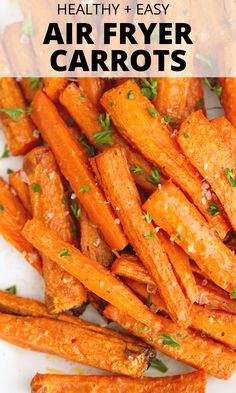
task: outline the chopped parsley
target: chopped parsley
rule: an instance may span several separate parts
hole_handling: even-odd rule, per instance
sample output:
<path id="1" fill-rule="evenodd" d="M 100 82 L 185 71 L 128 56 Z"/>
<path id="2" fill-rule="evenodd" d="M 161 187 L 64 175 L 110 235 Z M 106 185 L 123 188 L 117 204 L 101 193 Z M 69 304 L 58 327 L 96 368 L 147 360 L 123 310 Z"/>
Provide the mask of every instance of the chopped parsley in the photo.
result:
<path id="1" fill-rule="evenodd" d="M 134 165 L 130 170 L 132 173 L 137 174 L 144 174 L 145 172 L 142 168 L 137 166 L 138 165 Z"/>
<path id="2" fill-rule="evenodd" d="M 144 236 L 144 237 L 146 240 L 150 240 L 154 238 L 154 233 L 152 232 L 150 232 L 150 234 Z"/>
<path id="3" fill-rule="evenodd" d="M 0 112 L 2 112 L 6 114 L 15 122 L 19 122 L 21 116 L 25 114 L 31 114 L 32 112 L 32 108 L 30 107 L 25 109 L 19 108 L 0 108 Z"/>
<path id="4" fill-rule="evenodd" d="M 190 138 L 190 135 L 187 133 L 183 133 L 184 138 L 186 139 Z"/>
<path id="5" fill-rule="evenodd" d="M 38 77 L 31 77 L 30 79 L 29 77 L 29 82 L 31 90 L 35 90 L 39 88 L 40 87 L 41 79 Z"/>
<path id="6" fill-rule="evenodd" d="M 141 83 L 141 93 L 146 97 L 151 100 L 156 98 L 157 94 L 157 90 L 158 84 L 157 80 L 151 79 L 150 80 L 144 79 Z"/>
<path id="7" fill-rule="evenodd" d="M 220 101 L 221 99 L 222 92 L 222 88 L 218 83 L 217 78 L 204 78 L 204 84 L 212 91 L 216 94 L 219 99 Z"/>
<path id="8" fill-rule="evenodd" d="M 4 149 L 0 157 L 0 159 L 7 158 L 11 155 L 10 154 L 9 149 L 7 144 L 5 144 L 4 147 Z"/>
<path id="9" fill-rule="evenodd" d="M 4 211 L 4 207 L 1 203 L 0 206 L 0 212 Z"/>
<path id="10" fill-rule="evenodd" d="M 236 187 L 236 181 L 233 169 L 226 168 L 225 171 L 225 175 L 232 188 Z"/>
<path id="11" fill-rule="evenodd" d="M 96 155 L 96 154 L 95 150 L 93 146 L 89 144 L 89 142 L 85 135 L 81 135 L 79 138 L 79 141 L 81 145 L 87 154 L 92 157 Z"/>
<path id="12" fill-rule="evenodd" d="M 210 215 L 215 216 L 219 214 L 220 214 L 220 212 L 217 204 L 212 202 L 213 203 L 209 203 L 209 208 L 207 209 L 210 214 Z"/>
<path id="13" fill-rule="evenodd" d="M 200 98 L 196 104 L 195 109 L 198 110 L 202 108 L 204 104 L 204 99 L 202 98 Z"/>
<path id="14" fill-rule="evenodd" d="M 171 125 L 175 125 L 176 123 L 176 121 L 172 118 L 173 117 L 169 114 L 165 115 L 162 115 L 162 117 L 166 123 L 170 124 Z"/>
<path id="15" fill-rule="evenodd" d="M 59 255 L 60 257 L 71 256 L 72 254 L 67 250 L 69 249 L 64 248 L 66 249 L 61 250 L 60 254 Z"/>
<path id="16" fill-rule="evenodd" d="M 67 198 L 63 198 L 62 201 L 63 204 L 66 205 L 68 204 L 68 199 Z"/>
<path id="17" fill-rule="evenodd" d="M 13 169 L 7 168 L 7 173 L 8 175 L 13 173 L 15 171 L 11 170 Z"/>
<path id="18" fill-rule="evenodd" d="M 164 334 L 157 337 L 162 340 L 162 345 L 165 346 L 180 347 L 180 343 L 176 340 L 175 340 L 173 336 L 169 334 Z"/>
<path id="19" fill-rule="evenodd" d="M 159 114 L 159 112 L 157 110 L 152 107 L 147 107 L 147 109 L 149 113 L 153 118 L 157 118 Z"/>
<path id="20" fill-rule="evenodd" d="M 149 308 L 151 304 L 151 295 L 149 292 L 147 298 L 146 303 Z"/>
<path id="21" fill-rule="evenodd" d="M 144 213 L 144 217 L 147 223 L 151 223 L 152 219 L 152 218 L 149 212 L 148 211 Z"/>
<path id="22" fill-rule="evenodd" d="M 233 298 L 235 298 L 236 300 L 236 287 L 234 288 L 233 289 L 231 293 L 230 292 L 230 297 Z"/>
<path id="23" fill-rule="evenodd" d="M 133 91 L 129 91 L 127 96 L 129 100 L 134 100 L 135 99 L 135 95 Z"/>
<path id="24" fill-rule="evenodd" d="M 71 233 L 73 234 L 71 235 L 75 237 L 78 236 L 78 232 L 77 228 L 73 228 Z"/>
<path id="25" fill-rule="evenodd" d="M 145 332 L 150 328 L 148 326 L 144 325 L 143 326 L 141 329 L 141 332 Z"/>
<path id="26" fill-rule="evenodd" d="M 42 189 L 40 185 L 35 183 L 34 182 L 31 186 L 31 187 L 33 191 L 38 193 L 42 191 Z"/>
<path id="27" fill-rule="evenodd" d="M 168 368 L 161 360 L 157 359 L 151 359 L 150 362 L 150 366 L 158 370 L 163 373 L 167 372 L 168 370 Z"/>
<path id="28" fill-rule="evenodd" d="M 114 106 L 114 102 L 112 101 L 111 101 L 107 104 L 111 107 L 113 107 Z"/>
<path id="29" fill-rule="evenodd" d="M 30 37 L 34 36 L 33 35 L 33 29 L 32 16 L 30 12 L 29 12 L 24 21 L 22 25 L 22 32 L 26 35 Z"/>
<path id="30" fill-rule="evenodd" d="M 178 240 L 181 240 L 181 236 L 179 232 L 178 234 L 177 232 L 176 237 Z"/>
<path id="31" fill-rule="evenodd" d="M 5 290 L 7 292 L 11 294 L 15 295 L 17 291 L 16 289 L 16 285 L 14 285 L 10 287 Z"/>
<path id="32" fill-rule="evenodd" d="M 80 94 L 80 97 L 82 101 L 85 101 L 87 98 L 88 97 L 84 94 Z"/>
<path id="33" fill-rule="evenodd" d="M 81 210 L 77 205 L 78 204 L 74 203 L 72 204 L 71 205 L 71 209 L 76 219 L 79 219 L 80 218 Z"/>
<path id="34" fill-rule="evenodd" d="M 159 185 L 160 184 L 161 184 L 160 172 L 158 168 L 157 167 L 153 167 L 153 168 L 150 174 L 147 179 L 150 183 Z"/>
<path id="35" fill-rule="evenodd" d="M 86 185 L 81 185 L 80 190 L 83 192 L 81 193 L 85 193 L 89 191 L 90 190 L 90 186 Z"/>
<path id="36" fill-rule="evenodd" d="M 69 119 L 65 121 L 68 127 L 71 128 L 75 125 L 74 119 L 73 118 L 69 118 Z"/>
<path id="37" fill-rule="evenodd" d="M 111 134 L 112 134 L 110 119 L 110 115 L 106 113 L 107 114 L 101 114 L 99 117 L 99 123 L 101 126 L 101 130 L 93 134 L 95 140 L 98 144 L 102 145 L 106 144 L 112 146 L 114 145 Z"/>

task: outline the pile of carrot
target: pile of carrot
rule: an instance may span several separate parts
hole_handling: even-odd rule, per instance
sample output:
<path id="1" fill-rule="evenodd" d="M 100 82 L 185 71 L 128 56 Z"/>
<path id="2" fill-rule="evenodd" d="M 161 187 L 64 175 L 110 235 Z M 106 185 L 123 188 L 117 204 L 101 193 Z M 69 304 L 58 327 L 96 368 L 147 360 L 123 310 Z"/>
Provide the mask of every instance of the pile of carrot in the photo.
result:
<path id="1" fill-rule="evenodd" d="M 160 78 L 132 80 L 82 78 L 72 81 L 65 78 L 26 78 L 20 81 L 4 77 L 0 81 L 0 117 L 7 144 L 5 150 L 15 156 L 24 154 L 22 167 L 17 171 L 9 171 L 8 184 L 0 177 L 0 234 L 26 258 L 45 280 L 45 304 L 0 290 L 0 338 L 21 347 L 53 354 L 114 373 L 110 376 L 36 374 L 31 383 L 32 393 L 119 392 L 204 393 L 206 388 L 206 373 L 220 379 L 229 379 L 236 368 L 236 258 L 234 251 L 236 224 L 236 125 L 234 79 L 219 79 L 225 116 L 209 121 L 205 112 L 202 82 L 199 78 Z M 197 369 L 194 373 L 170 377 L 149 378 L 143 374 L 151 365 L 164 374 L 167 370 L 166 365 L 156 357 L 156 349 Z M 113 320 L 128 332 L 124 333 L 84 321 L 80 317 L 88 303 L 92 304 L 108 323 Z M 9 36 L 14 40 L 14 28 Z"/>

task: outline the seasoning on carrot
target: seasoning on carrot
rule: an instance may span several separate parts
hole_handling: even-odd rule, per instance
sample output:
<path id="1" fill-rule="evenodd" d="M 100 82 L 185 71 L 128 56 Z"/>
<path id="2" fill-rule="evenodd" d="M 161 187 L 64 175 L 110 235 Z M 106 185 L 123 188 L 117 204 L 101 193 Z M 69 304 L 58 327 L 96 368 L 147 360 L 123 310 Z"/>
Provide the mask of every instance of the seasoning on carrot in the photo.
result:
<path id="1" fill-rule="evenodd" d="M 60 94 L 64 90 L 68 83 L 67 79 L 65 78 L 51 78 L 47 77 L 49 78 L 43 78 L 44 87 L 43 90 L 47 95 L 53 102 L 58 102 Z"/>
<path id="2" fill-rule="evenodd" d="M 23 171 L 19 170 L 14 172 L 9 173 L 8 180 L 9 178 L 9 185 L 13 188 L 24 207 L 28 212 L 31 217 L 32 212 L 30 198 L 29 192 L 29 188 L 27 183 L 23 181 L 22 176 L 22 172 Z"/>
<path id="3" fill-rule="evenodd" d="M 103 79 L 101 78 L 85 78 L 79 77 L 78 76 L 77 81 L 85 97 L 88 96 L 89 100 L 93 103 L 92 104 L 98 108 L 100 108 L 100 100 L 104 92 L 105 88 L 105 83 Z"/>

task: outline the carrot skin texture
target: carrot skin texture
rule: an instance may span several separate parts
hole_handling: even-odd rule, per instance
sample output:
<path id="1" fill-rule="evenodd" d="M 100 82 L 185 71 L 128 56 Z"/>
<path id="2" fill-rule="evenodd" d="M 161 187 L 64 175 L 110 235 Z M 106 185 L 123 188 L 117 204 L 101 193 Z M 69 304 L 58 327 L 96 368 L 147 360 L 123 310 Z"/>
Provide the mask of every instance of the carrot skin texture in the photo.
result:
<path id="1" fill-rule="evenodd" d="M 222 93 L 221 99 L 222 103 L 227 119 L 231 122 L 234 127 L 236 127 L 235 102 L 236 104 L 236 78 L 224 78 L 223 80 Z"/>
<path id="2" fill-rule="evenodd" d="M 97 142 L 94 137 L 95 133 L 101 130 L 101 126 L 99 122 L 99 117 L 100 113 L 89 99 L 89 97 L 84 97 L 84 93 L 79 87 L 72 83 L 63 91 L 60 97 L 60 101 L 67 109 L 80 128 L 94 147 L 100 151 L 102 151 L 108 147 L 108 145 L 102 145 Z M 136 183 L 140 185 L 146 192 L 151 193 L 156 189 L 155 185 L 151 183 L 147 180 L 152 168 L 150 164 L 137 152 L 129 146 L 125 140 L 111 127 L 112 132 L 111 136 L 113 144 L 117 144 L 125 148 L 128 159 L 130 169 L 137 166 L 145 172 L 141 174 L 132 173 L 135 179 Z"/>
<path id="3" fill-rule="evenodd" d="M 115 217 L 110 207 L 106 202 L 104 196 L 94 179 L 90 168 L 84 159 L 85 152 L 80 146 L 69 128 L 65 124 L 59 115 L 56 108 L 43 92 L 38 92 L 35 97 L 32 104 L 33 108 L 33 118 L 44 138 L 49 144 L 53 152 L 63 174 L 70 184 L 77 196 L 81 204 L 87 212 L 90 218 L 100 229 L 103 234 L 105 239 L 112 249 L 122 250 L 127 245 L 127 241 L 122 231 L 115 223 Z M 81 188 L 85 185 L 89 187 L 88 192 L 84 192 Z M 47 112 L 47 117 L 44 116 Z"/>
<path id="4" fill-rule="evenodd" d="M 172 179 L 192 200 L 206 218 L 219 233 L 222 238 L 225 237 L 230 228 L 227 222 L 220 216 L 211 216 L 206 208 L 208 208 L 202 201 L 202 180 L 199 173 L 193 168 L 181 153 L 175 139 L 171 137 L 169 129 L 160 115 L 156 114 L 153 116 L 149 113 L 155 109 L 151 102 L 141 94 L 140 89 L 134 81 L 129 80 L 124 84 L 106 92 L 101 99 L 101 103 L 110 115 L 113 122 L 124 138 L 133 146 L 149 161 L 162 170 L 164 174 Z M 128 94 L 129 90 L 133 92 L 135 96 L 135 100 L 128 100 Z M 111 101 L 115 104 L 112 106 L 108 105 Z"/>
<path id="5" fill-rule="evenodd" d="M 28 183 L 27 185 L 22 179 L 22 172 L 19 170 L 12 173 L 8 175 L 9 184 L 15 191 L 17 195 L 24 207 L 28 212 L 31 217 L 32 213 L 31 204 L 30 199 Z"/>
<path id="6" fill-rule="evenodd" d="M 215 118 L 210 121 L 210 122 L 214 127 L 218 129 L 219 133 L 218 134 L 222 141 L 227 147 L 231 152 L 231 153 L 236 161 L 236 129 L 225 116 L 220 116 L 222 117 Z"/>
<path id="7" fill-rule="evenodd" d="M 207 181 L 219 199 L 234 230 L 236 230 L 236 189 L 231 186 L 225 175 L 225 170 L 228 168 L 236 171 L 235 157 L 231 154 L 231 150 L 222 138 L 222 131 L 215 127 L 214 128 L 214 123 L 208 121 L 201 111 L 197 111 L 188 117 L 186 121 L 182 125 L 178 137 L 178 141 L 182 150 L 194 166 L 198 169 L 201 174 Z M 187 132 L 190 138 L 184 137 Z M 204 138 L 204 145 L 201 144 Z"/>
<path id="8" fill-rule="evenodd" d="M 147 223 L 143 215 L 140 198 L 133 179 L 129 171 L 126 159 L 124 153 L 120 147 L 113 147 L 97 156 L 93 160 L 96 164 L 100 179 L 105 193 L 112 205 L 116 209 L 122 225 L 131 245 L 144 264 L 158 286 L 172 318 L 180 324 L 187 326 L 189 322 L 188 318 L 189 308 L 185 297 L 173 272 L 171 265 L 159 240 L 155 233 L 154 228 L 151 224 Z M 145 238 L 151 234 L 153 235 L 151 239 Z"/>
<path id="9" fill-rule="evenodd" d="M 38 135 L 34 137 L 34 132 L 35 128 L 28 114 L 22 114 L 18 122 L 15 122 L 11 117 L 4 113 L 0 113 L 1 122 L 2 122 L 3 129 L 11 154 L 15 156 L 24 154 L 40 143 Z M 20 108 L 26 111 L 26 104 L 23 96 L 17 83 L 14 78 L 0 78 L 0 107 L 4 109 Z"/>
<path id="10" fill-rule="evenodd" d="M 100 100 L 104 92 L 105 88 L 105 83 L 103 79 L 101 78 L 85 78 L 79 77 L 78 76 L 77 81 L 84 95 L 88 96 L 89 100 L 93 103 L 92 104 L 98 108 L 100 108 Z"/>
<path id="11" fill-rule="evenodd" d="M 153 316 L 159 320 L 157 327 L 153 321 L 152 327 L 145 331 L 142 330 L 142 325 L 122 311 L 109 304 L 104 311 L 104 315 L 108 318 L 119 324 L 133 334 L 141 338 L 145 341 L 151 343 L 153 347 L 170 356 L 178 360 L 180 360 L 196 368 L 202 369 L 206 372 L 220 379 L 229 379 L 236 367 L 236 354 L 221 344 L 207 338 L 204 338 L 194 332 L 190 329 L 182 329 L 176 324 L 167 318 L 153 314 Z M 174 347 L 162 344 L 162 339 L 158 338 L 158 336 L 169 333 L 181 344 L 180 347 Z"/>
<path id="12" fill-rule="evenodd" d="M 117 279 L 105 268 L 96 262 L 83 255 L 80 251 L 68 243 L 64 242 L 37 220 L 33 219 L 28 221 L 23 229 L 23 233 L 29 241 L 29 238 L 39 251 L 43 251 L 44 255 L 56 262 L 65 270 L 81 281 L 87 288 L 105 300 L 125 310 L 143 323 L 148 325 L 151 315 L 151 313 L 147 307 L 135 296 L 132 293 L 122 282 Z M 67 250 L 70 255 L 68 256 L 60 256 L 60 254 L 63 250 Z"/>
<path id="13" fill-rule="evenodd" d="M 33 217 L 41 221 L 56 233 L 65 241 L 70 243 L 74 243 L 72 231 L 74 225 L 70 216 L 69 206 L 63 203 L 65 197 L 65 193 L 60 173 L 54 158 L 49 148 L 45 147 L 39 147 L 34 149 L 24 157 L 23 167 L 30 183 L 30 196 L 33 213 Z M 79 281 L 59 267 L 55 262 L 43 256 L 43 275 L 45 283 L 45 302 L 50 312 L 57 313 L 70 309 L 85 302 L 87 297 L 86 290 Z M 40 192 L 35 192 L 32 188 L 35 183 L 40 187 Z"/>
<path id="14" fill-rule="evenodd" d="M 49 78 L 43 78 L 44 87 L 43 90 L 47 95 L 53 102 L 58 102 L 59 98 L 59 97 L 61 93 L 67 85 L 68 84 L 68 80 L 65 78 L 51 78 L 47 77 Z"/>
<path id="15" fill-rule="evenodd" d="M 200 269 L 206 273 L 209 278 L 219 286 L 230 293 L 236 285 L 236 260 L 235 256 L 210 228 L 194 205 L 190 203 L 182 192 L 170 180 L 161 189 L 157 191 L 147 200 L 143 206 L 144 210 L 148 210 L 153 218 L 154 222 L 161 226 L 177 244 L 179 244 L 190 257 L 199 265 Z M 176 239 L 176 233 L 179 233 L 180 239 Z"/>
<path id="16" fill-rule="evenodd" d="M 50 353 L 72 360 L 111 371 L 137 377 L 141 376 L 143 371 L 147 370 L 148 362 L 148 354 L 146 349 L 142 347 L 138 348 L 134 344 L 123 341 L 116 337 L 108 337 L 100 333 L 82 328 L 78 325 L 43 317 L 39 318 L 35 317 L 22 317 L 5 314 L 0 314 L 0 338 L 4 340 L 27 349 Z M 131 351 L 132 360 L 130 360 L 129 351 Z"/>
<path id="17" fill-rule="evenodd" d="M 88 376 L 36 374 L 31 383 L 32 393 L 40 393 L 43 388 L 45 393 L 64 393 L 65 391 L 68 393 L 105 393 L 151 393 L 154 391 L 157 393 L 205 393 L 206 385 L 206 374 L 202 371 L 198 371 L 188 374 L 168 377 L 150 378 L 143 377 L 136 379 L 119 376 Z"/>

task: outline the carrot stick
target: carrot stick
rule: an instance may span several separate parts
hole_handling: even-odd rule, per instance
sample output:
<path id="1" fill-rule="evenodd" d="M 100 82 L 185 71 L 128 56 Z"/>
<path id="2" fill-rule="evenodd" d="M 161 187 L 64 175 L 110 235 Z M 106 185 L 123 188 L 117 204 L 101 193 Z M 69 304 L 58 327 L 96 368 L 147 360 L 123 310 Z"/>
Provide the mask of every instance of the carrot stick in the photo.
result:
<path id="1" fill-rule="evenodd" d="M 120 147 L 114 147 L 93 158 L 96 164 L 97 169 L 106 195 L 113 207 L 117 212 L 119 218 L 130 243 L 158 286 L 172 318 L 185 326 L 189 323 L 188 317 L 189 311 L 186 299 L 173 272 L 171 265 L 155 233 L 154 228 L 144 217 L 141 207 L 141 201 L 133 179 L 129 171 L 126 159 L 124 153 Z"/>
<path id="2" fill-rule="evenodd" d="M 222 139 L 222 143 L 224 143 L 231 152 L 234 157 L 234 160 L 236 160 L 236 130 L 234 127 L 225 116 L 220 116 L 222 117 L 215 118 L 211 120 L 211 124 L 216 128 L 218 129 L 218 136 Z"/>
<path id="3" fill-rule="evenodd" d="M 43 92 L 38 92 L 33 102 L 33 117 L 35 122 L 41 131 L 44 138 L 49 144 L 55 156 L 61 170 L 63 174 L 69 182 L 72 188 L 76 194 L 81 204 L 87 212 L 90 218 L 100 229 L 103 234 L 105 239 L 111 248 L 119 250 L 123 249 L 128 244 L 120 227 L 115 224 L 115 217 L 109 205 L 107 204 L 103 195 L 96 183 L 89 167 L 84 161 L 84 151 L 78 143 L 75 137 L 70 130 L 65 124 L 57 112 L 56 108 Z"/>
<path id="4" fill-rule="evenodd" d="M 98 262 L 106 267 L 110 265 L 114 258 L 114 255 L 109 247 L 102 237 L 101 233 L 98 229 L 89 219 L 84 209 L 81 209 L 80 216 L 80 242 L 81 252 L 86 256 Z"/>
<path id="5" fill-rule="evenodd" d="M 148 273 L 146 269 L 141 262 L 136 256 L 128 254 L 121 254 L 115 261 L 112 266 L 112 272 L 117 275 L 125 278 L 129 278 L 134 280 L 138 282 L 153 286 L 155 286 L 155 283 L 153 279 Z"/>
<path id="6" fill-rule="evenodd" d="M 199 109 L 202 109 L 205 113 L 204 96 L 202 82 L 200 78 L 190 78 L 190 82 L 188 91 L 186 108 L 185 113 L 185 118 L 186 118 L 193 112 Z"/>
<path id="7" fill-rule="evenodd" d="M 236 369 L 236 354 L 227 348 L 222 344 L 201 336 L 188 329 L 187 330 L 181 329 L 178 325 L 164 317 L 152 314 L 154 318 L 151 328 L 147 329 L 142 329 L 142 324 L 141 324 L 130 317 L 124 312 L 109 304 L 104 311 L 104 315 L 119 324 L 133 334 L 141 338 L 145 341 L 151 343 L 151 345 L 167 355 L 184 362 L 196 368 L 199 368 L 204 370 L 211 375 L 221 379 L 228 379 Z M 169 337 L 170 342 L 176 342 L 179 344 L 171 345 L 167 345 L 167 343 L 164 339 L 164 337 Z M 158 318 L 158 324 L 155 323 Z"/>
<path id="8" fill-rule="evenodd" d="M 44 87 L 43 90 L 47 95 L 53 102 L 57 102 L 61 93 L 65 88 L 67 86 L 68 82 L 67 78 L 57 78 L 53 77 L 55 78 L 43 78 Z"/>
<path id="9" fill-rule="evenodd" d="M 190 203 L 182 192 L 170 181 L 164 184 L 161 190 L 157 190 L 146 202 L 142 208 L 151 214 L 155 223 L 165 230 L 174 241 L 181 246 L 184 250 L 199 266 L 201 270 L 205 272 L 210 279 L 226 291 L 231 292 L 236 285 L 236 260 L 235 256 L 210 228 L 194 205 Z"/>
<path id="10" fill-rule="evenodd" d="M 191 199 L 210 223 L 216 228 L 223 239 L 229 230 L 229 225 L 224 220 L 222 216 L 211 216 L 208 211 L 208 206 L 203 203 L 202 190 L 202 180 L 199 174 L 180 153 L 179 147 L 171 136 L 163 118 L 159 116 L 154 107 L 147 98 L 142 95 L 138 86 L 134 81 L 129 80 L 125 83 L 105 93 L 102 98 L 101 103 L 110 115 L 112 120 L 122 135 L 135 147 L 139 150 L 146 159 L 162 170 L 164 174 L 171 178 Z M 128 99 L 129 92 L 134 93 L 135 99 Z M 109 102 L 113 102 L 111 107 Z"/>
<path id="11" fill-rule="evenodd" d="M 15 79 L 11 78 L 0 78 L 0 106 L 1 112 L 0 112 L 3 129 L 8 145 L 12 155 L 20 155 L 26 153 L 39 143 L 39 135 L 34 132 L 35 128 L 27 112 L 30 109 L 27 109 L 25 101 Z M 18 113 L 17 117 L 13 119 L 11 116 Z M 12 115 L 10 116 L 5 112 L 2 111 L 7 111 Z"/>
<path id="12" fill-rule="evenodd" d="M 91 144 L 101 151 L 110 146 L 104 142 L 109 142 L 110 145 L 118 144 L 126 150 L 130 169 L 135 179 L 136 183 L 140 185 L 143 189 L 149 193 L 153 192 L 156 188 L 152 182 L 149 179 L 152 168 L 150 164 L 138 153 L 128 145 L 124 139 L 111 127 L 110 128 L 111 134 L 109 134 L 109 138 L 104 138 L 98 143 L 96 139 L 96 133 L 101 132 L 101 125 L 99 121 L 99 117 L 101 114 L 89 99 L 79 87 L 72 83 L 64 90 L 60 97 L 60 101 L 67 109 L 82 131 L 87 137 Z"/>
<path id="13" fill-rule="evenodd" d="M 76 248 L 57 237 L 55 233 L 46 228 L 42 223 L 34 219 L 27 222 L 23 230 L 23 233 L 28 240 L 31 239 L 33 244 L 47 257 L 58 263 L 58 265 L 78 279 L 90 290 L 103 299 L 121 308 L 138 320 L 147 325 L 148 325 L 151 315 L 147 307 L 143 305 L 141 301 L 135 296 L 132 293 L 124 284 L 117 279 L 105 268 L 101 265 L 85 256 Z"/>
<path id="14" fill-rule="evenodd" d="M 225 210 L 233 228 L 236 229 L 236 190 L 230 182 L 228 171 L 232 171 L 232 176 L 236 175 L 236 166 L 233 154 L 231 157 L 230 150 L 227 144 L 222 140 L 221 131 L 217 128 L 205 118 L 202 112 L 198 111 L 189 116 L 187 120 L 183 123 L 178 137 L 178 141 L 184 153 L 207 181 L 211 186 L 213 190 L 216 194 Z M 212 205 L 211 198 L 211 193 L 208 192 L 204 197 L 207 205 L 207 198 L 208 194 L 210 201 L 208 207 L 211 211 L 213 205 L 214 209 L 212 215 L 222 214 L 217 205 L 216 204 Z M 201 145 L 204 138 L 204 146 Z M 190 137 L 186 138 L 186 133 Z"/>
<path id="15" fill-rule="evenodd" d="M 151 393 L 154 391 L 157 393 L 179 393 L 183 392 L 188 393 L 204 393 L 206 386 L 206 377 L 204 371 L 197 371 L 189 374 L 168 377 L 150 378 L 146 378 L 144 377 L 137 379 L 119 376 L 89 376 L 67 375 L 43 374 L 36 374 L 31 383 L 31 393 L 39 393 L 45 390 L 45 392 L 62 393 L 66 392 L 69 393 L 95 393 L 96 390 L 101 392 L 112 393 L 122 392 L 131 393 Z"/>
<path id="16" fill-rule="evenodd" d="M 0 314 L 0 338 L 11 343 L 24 348 L 38 351 L 50 353 L 75 361 L 92 366 L 119 373 L 136 377 L 141 376 L 148 366 L 149 353 L 146 348 L 140 347 L 132 343 L 128 343 L 116 337 L 109 337 L 101 333 L 80 328 L 78 325 L 43 317 L 22 317 L 5 314 Z"/>
<path id="17" fill-rule="evenodd" d="M 41 221 L 65 241 L 70 243 L 74 243 L 73 229 L 74 225 L 70 216 L 69 206 L 64 203 L 65 199 L 65 194 L 60 173 L 54 158 L 48 147 L 39 147 L 34 149 L 24 157 L 23 168 L 30 182 L 29 186 L 33 217 Z M 56 313 L 73 308 L 75 306 L 83 304 L 86 299 L 86 292 L 83 286 L 72 276 L 66 272 L 50 259 L 43 256 L 43 275 L 45 283 L 45 302 L 48 308 L 51 313 Z"/>
<path id="18" fill-rule="evenodd" d="M 0 176 L 0 232 L 4 239 L 14 246 L 19 252 L 21 252 L 28 262 L 35 268 L 40 272 L 41 270 L 41 262 L 40 258 L 38 254 L 31 244 L 22 236 L 21 231 L 22 228 L 29 217 L 28 213 L 21 204 L 18 198 L 14 195 L 13 195 L 8 186 Z"/>
<path id="19" fill-rule="evenodd" d="M 100 108 L 100 100 L 104 92 L 105 88 L 105 83 L 103 79 L 101 78 L 83 78 L 79 77 L 78 76 L 77 81 L 82 91 L 89 99 L 95 107 Z"/>
<path id="20" fill-rule="evenodd" d="M 236 117 L 235 113 L 236 93 L 236 78 L 224 78 L 223 82 L 222 91 L 221 101 L 227 118 L 232 124 L 235 128 L 236 126 Z"/>
<path id="21" fill-rule="evenodd" d="M 15 191 L 17 195 L 24 207 L 28 212 L 31 216 L 32 212 L 30 198 L 28 185 L 22 180 L 22 172 L 19 170 L 9 174 L 8 178 L 9 180 L 9 184 Z"/>

